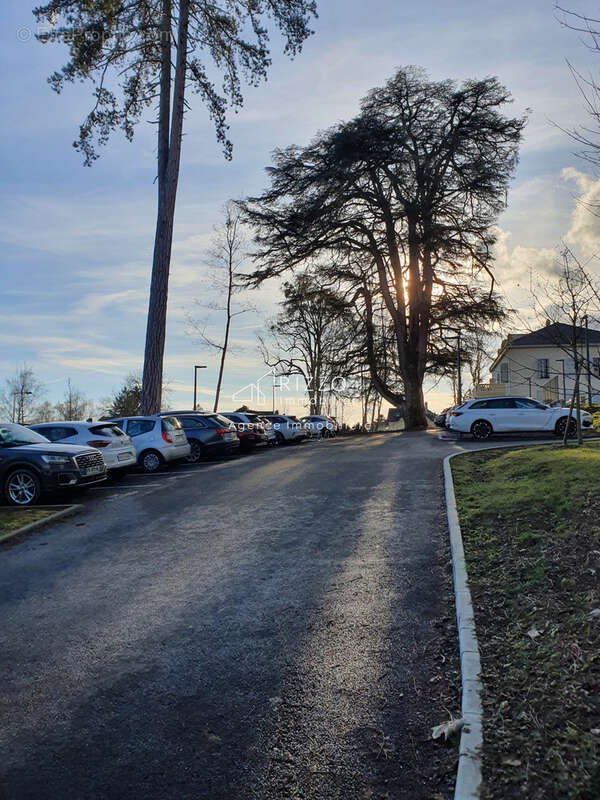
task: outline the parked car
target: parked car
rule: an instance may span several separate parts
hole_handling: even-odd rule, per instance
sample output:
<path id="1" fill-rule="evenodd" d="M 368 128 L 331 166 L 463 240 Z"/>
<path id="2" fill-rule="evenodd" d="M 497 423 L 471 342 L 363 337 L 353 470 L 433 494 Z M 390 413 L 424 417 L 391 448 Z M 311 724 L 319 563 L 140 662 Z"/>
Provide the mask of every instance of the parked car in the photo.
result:
<path id="1" fill-rule="evenodd" d="M 161 413 L 160 417 L 172 416 L 178 419 L 186 435 L 190 445 L 190 453 L 186 460 L 196 463 L 204 459 L 230 455 L 238 451 L 240 446 L 240 441 L 234 424 L 220 414 L 204 412 L 182 411 Z"/>
<path id="2" fill-rule="evenodd" d="M 254 449 L 255 447 L 268 444 L 268 437 L 263 424 L 258 419 L 256 415 L 251 416 L 241 412 L 219 412 L 221 416 L 225 417 L 235 425 L 240 442 L 241 449 L 247 450 Z"/>
<path id="3" fill-rule="evenodd" d="M 191 449 L 180 422 L 175 418 L 171 416 L 160 417 L 156 416 L 133 416 L 117 418 L 105 421 L 115 424 L 130 437 L 136 452 L 137 462 L 147 472 L 155 472 L 166 463 L 189 457 Z"/>
<path id="4" fill-rule="evenodd" d="M 279 445 L 279 441 L 272 423 L 265 417 L 259 414 L 251 413 L 247 413 L 246 416 L 256 424 L 258 424 L 262 426 L 267 436 L 267 444 L 271 446 Z"/>
<path id="5" fill-rule="evenodd" d="M 52 443 L 42 435 L 23 426 L 12 423 L 0 423 L 0 486 L 2 499 L 11 505 L 22 507 L 30 506 L 38 502 L 42 493 L 87 486 L 106 480 L 106 466 L 100 450 L 86 446 Z"/>
<path id="6" fill-rule="evenodd" d="M 105 462 L 109 473 L 117 474 L 126 472 L 129 468 L 136 465 L 137 459 L 135 448 L 130 437 L 123 432 L 117 425 L 104 422 L 77 422 L 67 421 L 63 422 L 42 423 L 30 426 L 31 430 L 35 431 L 54 443 L 58 442 L 70 444 L 87 445 L 101 450 Z"/>
<path id="7" fill-rule="evenodd" d="M 569 421 L 569 408 L 552 408 L 538 401 L 525 397 L 504 396 L 491 398 L 469 400 L 453 409 L 448 416 L 448 428 L 453 431 L 472 434 L 475 439 L 484 440 L 496 433 L 539 432 L 546 431 L 560 436 L 564 435 L 565 429 L 569 425 L 569 435 L 574 435 L 576 431 L 575 413 Z M 592 428 L 592 417 L 589 412 L 581 411 L 582 428 Z"/>
<path id="8" fill-rule="evenodd" d="M 335 436 L 337 429 L 336 425 L 332 418 L 325 415 L 310 415 L 301 418 L 301 421 L 305 428 L 308 435 L 312 438 L 327 438 Z"/>
<path id="9" fill-rule="evenodd" d="M 445 409 L 434 417 L 434 426 L 441 428 L 445 428 L 449 412 L 451 411 L 453 407 L 450 407 Z"/>
<path id="10" fill-rule="evenodd" d="M 307 430 L 297 418 L 291 415 L 265 414 L 265 418 L 271 422 L 277 439 L 280 444 L 286 442 L 299 443 L 307 438 L 308 434 Z"/>

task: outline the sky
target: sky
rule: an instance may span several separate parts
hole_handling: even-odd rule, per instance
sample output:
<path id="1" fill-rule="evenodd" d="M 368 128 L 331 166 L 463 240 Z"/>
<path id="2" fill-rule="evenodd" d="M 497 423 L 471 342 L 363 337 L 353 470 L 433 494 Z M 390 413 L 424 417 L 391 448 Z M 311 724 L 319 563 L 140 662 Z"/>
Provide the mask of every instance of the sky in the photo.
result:
<path id="1" fill-rule="evenodd" d="M 283 43 L 275 34 L 272 40 L 273 61 L 266 84 L 245 90 L 245 108 L 229 117 L 235 157 L 226 162 L 204 107 L 194 95 L 186 119 L 171 271 L 165 366 L 173 407 L 191 406 L 194 364 L 208 365 L 200 372 L 199 403 L 211 408 L 217 372 L 217 354 L 204 350 L 189 332 L 188 315 L 204 316 L 201 306 L 207 300 L 207 250 L 226 200 L 258 193 L 269 185 L 264 170 L 275 147 L 306 144 L 317 131 L 354 115 L 365 92 L 384 83 L 400 67 L 413 64 L 424 67 L 433 79 L 497 76 L 513 92 L 515 116 L 530 110 L 518 169 L 508 195 L 508 207 L 499 220 L 495 270 L 510 305 L 526 313 L 529 272 L 552 273 L 559 241 L 566 240 L 591 257 L 600 244 L 600 220 L 588 212 L 589 203 L 600 199 L 600 180 L 564 130 L 590 122 L 566 61 L 585 73 L 598 74 L 599 56 L 587 49 L 578 34 L 562 26 L 554 3 L 547 0 L 420 0 L 321 0 L 313 34 L 294 61 L 282 55 Z M 98 401 L 117 391 L 127 373 L 141 369 L 156 209 L 156 130 L 146 114 L 131 144 L 117 131 L 92 168 L 85 168 L 72 143 L 91 103 L 91 85 L 70 85 L 58 96 L 47 85 L 47 76 L 67 61 L 63 45 L 34 41 L 35 23 L 26 0 L 5 0 L 0 58 L 4 115 L 0 133 L 3 179 L 0 188 L 0 384 L 22 364 L 31 366 L 52 403 L 61 398 L 67 378 L 90 398 Z M 245 402 L 240 390 L 265 372 L 255 339 L 276 310 L 280 287 L 272 282 L 248 298 L 258 311 L 240 316 L 234 331 L 233 351 L 225 372 L 222 409 Z M 449 386 L 428 384 L 427 401 L 434 410 L 449 404 Z M 574 0 L 577 12 L 598 14 L 595 2 Z M 286 399 L 288 411 L 299 412 L 292 395 Z"/>

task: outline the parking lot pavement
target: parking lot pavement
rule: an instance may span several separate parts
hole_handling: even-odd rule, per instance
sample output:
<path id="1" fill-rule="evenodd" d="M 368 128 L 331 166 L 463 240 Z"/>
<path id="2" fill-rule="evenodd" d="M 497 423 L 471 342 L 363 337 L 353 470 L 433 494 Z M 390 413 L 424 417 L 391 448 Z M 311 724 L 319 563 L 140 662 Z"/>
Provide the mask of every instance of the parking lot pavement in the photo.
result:
<path id="1" fill-rule="evenodd" d="M 44 498 L 44 502 L 49 505 L 61 505 L 72 502 L 82 503 L 87 507 L 93 508 L 101 503 L 117 501 L 129 497 L 145 496 L 155 491 L 172 487 L 174 482 L 190 480 L 190 476 L 197 476 L 207 471 L 228 471 L 244 465 L 260 463 L 259 459 L 280 458 L 288 458 L 299 448 L 315 448 L 315 453 L 321 446 L 328 447 L 342 444 L 349 439 L 342 437 L 336 439 L 308 440 L 300 444 L 285 445 L 276 448 L 268 447 L 260 447 L 247 453 L 241 453 L 219 460 L 204 461 L 194 464 L 182 461 L 166 466 L 156 473 L 150 474 L 136 468 L 120 479 L 108 479 L 83 491 L 67 492 L 57 492 Z"/>
<path id="2" fill-rule="evenodd" d="M 44 498 L 46 505 L 59 505 L 71 502 L 79 502 L 92 508 L 99 503 L 118 500 L 125 497 L 140 496 L 172 486 L 174 482 L 189 480 L 191 476 L 199 476 L 203 471 L 228 469 L 243 463 L 248 459 L 268 457 L 267 448 L 263 447 L 253 452 L 236 455 L 222 460 L 206 461 L 195 464 L 182 461 L 166 466 L 157 472 L 150 474 L 136 468 L 123 477 L 116 479 L 109 478 L 101 483 L 88 487 L 82 491 L 55 493 Z"/>
<path id="3" fill-rule="evenodd" d="M 122 485 L 88 492 L 82 515 L 51 526 L 1 552 L 0 567 L 3 672 L 0 780 L 2 799 L 121 800 L 263 800 L 384 797 L 424 800 L 446 789 L 454 768 L 453 752 L 431 741 L 429 733 L 448 697 L 454 638 L 443 639 L 453 612 L 444 606 L 444 514 L 441 499 L 441 459 L 451 448 L 427 434 L 391 434 L 282 448 L 226 462 L 182 466 L 155 476 L 131 475 Z"/>

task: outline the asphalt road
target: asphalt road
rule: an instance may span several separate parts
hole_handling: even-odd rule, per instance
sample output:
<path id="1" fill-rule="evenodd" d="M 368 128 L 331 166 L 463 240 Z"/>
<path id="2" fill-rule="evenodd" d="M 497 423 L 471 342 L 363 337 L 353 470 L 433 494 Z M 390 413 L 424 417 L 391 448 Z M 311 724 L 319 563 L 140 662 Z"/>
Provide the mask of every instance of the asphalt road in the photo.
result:
<path id="1" fill-rule="evenodd" d="M 429 434 L 390 434 L 288 447 L 229 462 L 190 466 L 155 476 L 135 475 L 120 485 L 91 490 L 85 511 L 0 550 L 0 649 L 2 664 L 0 795 L 4 800 L 248 798 L 324 800 L 336 798 L 448 798 L 456 753 L 429 740 L 429 728 L 458 710 L 453 610 L 449 602 L 448 557 L 441 479 L 441 457 L 461 446 Z"/>

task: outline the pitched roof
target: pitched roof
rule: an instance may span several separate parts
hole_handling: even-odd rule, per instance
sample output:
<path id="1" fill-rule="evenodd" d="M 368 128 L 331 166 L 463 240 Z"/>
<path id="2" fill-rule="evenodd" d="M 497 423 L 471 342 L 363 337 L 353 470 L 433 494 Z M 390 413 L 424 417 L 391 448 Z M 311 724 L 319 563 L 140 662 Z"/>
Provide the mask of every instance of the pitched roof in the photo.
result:
<path id="1" fill-rule="evenodd" d="M 542 345 L 556 346 L 572 344 L 572 326 L 565 323 L 553 323 L 535 331 L 521 335 L 512 335 L 507 343 L 509 347 L 515 347 Z M 600 344 L 600 331 L 589 328 L 588 335 L 590 344 Z M 577 343 L 584 344 L 586 340 L 586 328 L 578 326 L 576 329 Z"/>

